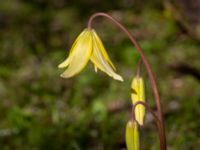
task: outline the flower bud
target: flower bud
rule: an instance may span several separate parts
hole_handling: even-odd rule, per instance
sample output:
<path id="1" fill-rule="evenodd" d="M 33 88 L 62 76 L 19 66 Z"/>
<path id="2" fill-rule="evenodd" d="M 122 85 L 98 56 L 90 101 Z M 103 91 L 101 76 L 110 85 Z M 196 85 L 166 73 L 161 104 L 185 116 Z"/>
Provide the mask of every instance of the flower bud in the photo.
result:
<path id="1" fill-rule="evenodd" d="M 145 102 L 145 93 L 144 82 L 142 77 L 137 77 L 139 76 L 135 77 L 134 76 L 131 87 L 133 91 L 132 92 L 131 96 L 133 105 L 137 102 L 140 101 Z M 145 108 L 143 105 L 139 104 L 138 104 L 135 109 L 135 118 L 140 125 L 143 125 L 144 124 Z"/>
<path id="2" fill-rule="evenodd" d="M 137 123 L 132 121 L 128 121 L 127 125 L 126 126 L 126 142 L 127 150 L 139 150 L 139 145 L 140 147 L 139 142 L 139 134 L 138 127 Z"/>

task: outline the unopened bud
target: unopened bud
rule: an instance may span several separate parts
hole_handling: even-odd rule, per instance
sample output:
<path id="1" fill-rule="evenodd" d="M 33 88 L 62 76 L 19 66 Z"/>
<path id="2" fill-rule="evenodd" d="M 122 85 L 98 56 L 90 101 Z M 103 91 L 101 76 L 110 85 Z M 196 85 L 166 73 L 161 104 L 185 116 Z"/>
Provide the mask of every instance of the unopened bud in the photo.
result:
<path id="1" fill-rule="evenodd" d="M 127 125 L 126 126 L 126 142 L 127 150 L 139 150 L 140 145 L 139 142 L 140 144 L 139 139 L 139 134 L 138 127 L 137 123 L 132 121 L 128 121 Z"/>
<path id="2" fill-rule="evenodd" d="M 145 93 L 144 82 L 142 77 L 134 77 L 132 83 L 131 87 L 133 91 L 132 92 L 131 96 L 133 105 L 137 102 L 140 101 L 145 102 Z M 140 125 L 143 125 L 144 124 L 145 108 L 143 105 L 139 104 L 138 104 L 135 109 L 135 118 Z"/>

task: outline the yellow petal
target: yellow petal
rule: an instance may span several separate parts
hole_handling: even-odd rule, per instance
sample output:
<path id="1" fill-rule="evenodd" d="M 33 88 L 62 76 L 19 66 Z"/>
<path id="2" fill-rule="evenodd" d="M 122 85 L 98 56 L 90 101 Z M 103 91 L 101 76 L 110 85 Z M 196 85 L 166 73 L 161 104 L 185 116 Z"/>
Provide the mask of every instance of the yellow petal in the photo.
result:
<path id="1" fill-rule="evenodd" d="M 65 72 L 61 75 L 61 77 L 68 78 L 73 76 L 79 73 L 85 66 L 89 60 L 90 57 L 92 52 L 92 37 L 91 30 L 85 29 L 78 39 L 73 46 L 71 50 L 71 52 L 68 59 L 63 63 L 62 62 L 61 67 L 68 65 L 68 67 Z"/>
<path id="2" fill-rule="evenodd" d="M 92 31 L 94 37 L 95 37 L 97 44 L 98 42 L 99 49 L 100 49 L 102 53 L 105 58 L 115 71 L 116 71 L 116 68 L 110 59 L 108 54 L 107 53 L 103 44 L 101 40 L 94 29 Z"/>
<path id="3" fill-rule="evenodd" d="M 69 56 L 65 61 L 60 64 L 59 64 L 58 68 L 63 68 L 68 66 L 71 60 L 70 58 L 71 58 L 69 53 Z"/>
<path id="4" fill-rule="evenodd" d="M 113 68 L 112 67 L 108 61 L 108 56 L 103 46 L 102 42 L 99 42 L 97 38 L 96 37 L 96 36 L 93 36 L 93 51 L 91 56 L 91 60 L 94 64 L 97 67 L 102 71 L 106 73 L 110 76 L 117 80 L 122 81 L 123 81 L 123 78 L 121 76 L 114 72 Z M 94 31 L 93 34 L 94 35 Z"/>
<path id="5" fill-rule="evenodd" d="M 70 54 L 71 56 L 74 50 L 74 48 L 78 40 L 84 36 L 84 35 L 87 31 L 87 29 L 85 29 L 85 30 L 81 32 L 81 34 L 77 37 L 70 50 L 70 51 L 68 58 L 64 59 L 66 60 L 64 61 L 60 64 L 59 65 L 58 67 L 61 68 L 67 67 L 68 66 L 70 62 L 72 57 L 71 58 Z"/>
<path id="6" fill-rule="evenodd" d="M 126 126 L 126 142 L 127 150 L 139 150 L 140 144 L 139 139 L 139 135 L 138 126 L 136 122 L 130 121 L 129 121 Z"/>
<path id="7" fill-rule="evenodd" d="M 145 102 L 145 95 L 144 82 L 142 77 L 134 77 L 132 83 L 131 87 L 134 91 L 131 95 L 133 105 L 134 104 L 139 101 Z M 141 126 L 142 125 L 144 124 L 145 111 L 145 107 L 142 105 L 138 104 L 135 109 L 135 118 Z"/>

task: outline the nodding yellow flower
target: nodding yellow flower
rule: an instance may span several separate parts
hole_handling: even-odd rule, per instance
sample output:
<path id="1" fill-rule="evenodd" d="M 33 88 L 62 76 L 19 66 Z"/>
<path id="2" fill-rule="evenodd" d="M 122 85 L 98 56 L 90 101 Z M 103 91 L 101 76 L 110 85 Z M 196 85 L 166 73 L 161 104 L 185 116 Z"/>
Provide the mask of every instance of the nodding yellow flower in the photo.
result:
<path id="1" fill-rule="evenodd" d="M 139 134 L 138 127 L 137 123 L 132 121 L 128 121 L 127 125 L 126 126 L 126 136 L 125 134 L 126 138 L 125 137 L 126 141 L 127 150 L 139 150 L 140 145 L 139 138 Z"/>
<path id="2" fill-rule="evenodd" d="M 60 77 L 69 78 L 79 73 L 87 64 L 90 59 L 94 64 L 95 70 L 96 73 L 98 68 L 99 69 L 104 72 L 106 73 L 113 78 L 120 81 L 123 81 L 123 78 L 114 71 L 116 71 L 115 67 L 111 61 L 104 47 L 102 42 L 94 29 L 88 29 L 86 28 L 77 38 L 71 48 L 68 58 L 57 67 L 61 68 L 68 67 Z"/>
<path id="3" fill-rule="evenodd" d="M 137 102 L 140 101 L 145 102 L 145 93 L 144 82 L 142 77 L 137 76 L 133 78 L 131 87 L 133 91 L 132 92 L 131 96 L 133 105 Z M 138 104 L 135 109 L 135 118 L 141 126 L 142 125 L 144 124 L 145 108 L 143 105 L 139 104 Z"/>

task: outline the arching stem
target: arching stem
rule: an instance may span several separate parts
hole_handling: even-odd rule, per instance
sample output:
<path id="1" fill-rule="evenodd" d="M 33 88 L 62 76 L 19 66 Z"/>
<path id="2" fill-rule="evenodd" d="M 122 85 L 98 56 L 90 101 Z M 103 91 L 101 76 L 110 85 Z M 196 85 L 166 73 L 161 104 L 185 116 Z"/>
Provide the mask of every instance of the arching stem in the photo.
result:
<path id="1" fill-rule="evenodd" d="M 131 41 L 135 46 L 137 50 L 141 56 L 143 62 L 145 66 L 150 79 L 151 85 L 154 95 L 158 112 L 158 116 L 160 120 L 160 125 L 161 123 L 160 130 L 161 134 L 163 137 L 163 146 L 162 150 L 166 150 L 166 138 L 165 134 L 163 118 L 161 105 L 160 98 L 156 81 L 150 65 L 141 47 L 138 43 L 135 38 L 125 26 L 124 26 L 117 20 L 111 16 L 105 13 L 99 12 L 100 13 L 96 13 L 91 16 L 88 22 L 88 28 L 91 28 L 92 26 L 92 21 L 97 17 L 102 16 L 107 18 L 117 25 L 119 28 L 125 32 Z"/>

